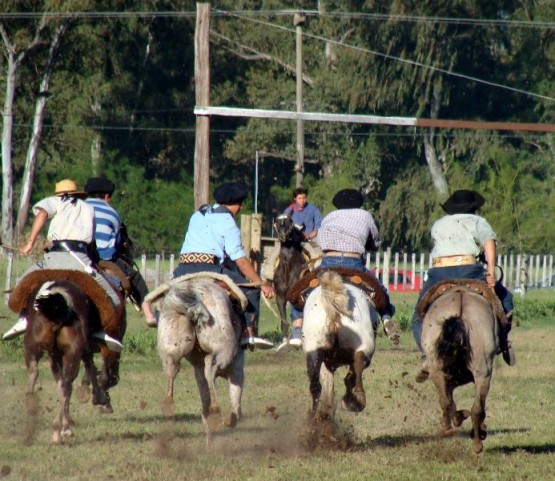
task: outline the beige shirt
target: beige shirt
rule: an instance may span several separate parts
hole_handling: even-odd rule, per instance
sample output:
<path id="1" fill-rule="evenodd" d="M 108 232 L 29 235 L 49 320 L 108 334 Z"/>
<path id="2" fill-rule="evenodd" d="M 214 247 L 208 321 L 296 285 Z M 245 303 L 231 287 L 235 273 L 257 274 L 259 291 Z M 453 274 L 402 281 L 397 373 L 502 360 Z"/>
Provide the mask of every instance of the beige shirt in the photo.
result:
<path id="1" fill-rule="evenodd" d="M 431 255 L 434 258 L 446 256 L 463 255 L 479 255 L 483 248 L 484 242 L 490 239 L 497 240 L 496 235 L 489 223 L 482 217 L 472 214 L 456 214 L 444 216 L 434 223 L 431 230 L 431 234 L 434 245 Z"/>
<path id="2" fill-rule="evenodd" d="M 71 240 L 80 241 L 88 243 L 92 242 L 94 238 L 94 208 L 90 205 L 82 200 L 69 197 L 51 196 L 36 203 L 33 207 L 33 212 L 36 216 L 39 208 L 46 210 L 50 223 L 47 235 L 48 241 L 59 240 Z"/>

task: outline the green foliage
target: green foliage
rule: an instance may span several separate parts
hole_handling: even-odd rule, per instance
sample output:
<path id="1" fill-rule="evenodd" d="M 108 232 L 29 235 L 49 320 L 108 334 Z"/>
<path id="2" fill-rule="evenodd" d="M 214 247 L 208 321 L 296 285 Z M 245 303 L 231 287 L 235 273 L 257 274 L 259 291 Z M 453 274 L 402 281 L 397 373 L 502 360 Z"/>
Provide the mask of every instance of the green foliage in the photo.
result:
<path id="1" fill-rule="evenodd" d="M 194 11 L 196 2 L 86 0 L 9 2 L 3 8 L 8 12 L 53 10 L 115 12 L 150 11 L 153 15 L 72 19 L 50 84 L 49 101 L 33 186 L 34 201 L 52 192 L 53 183 L 66 176 L 83 183 L 89 176 L 107 172 L 127 194 L 114 196 L 114 204 L 127 224 L 139 251 L 178 250 L 193 206 L 193 172 L 195 141 L 194 19 L 183 15 L 159 15 L 155 12 Z M 320 15 L 308 15 L 303 26 L 303 106 L 304 111 L 473 120 L 553 122 L 555 115 L 551 81 L 555 62 L 555 38 L 542 25 L 472 24 L 472 19 L 548 21 L 553 17 L 553 2 L 469 1 L 328 1 L 318 3 Z M 483 212 L 498 234 L 500 251 L 551 252 L 555 247 L 555 226 L 542 220 L 555 216 L 553 146 L 552 135 L 525 133 L 513 136 L 492 131 L 460 131 L 305 121 L 305 184 L 310 190 L 309 199 L 325 214 L 332 209 L 331 199 L 337 190 L 348 187 L 370 190 L 365 205 L 378 219 L 385 247 L 427 250 L 431 222 L 441 214 L 439 196 L 424 152 L 424 140 L 438 157 L 437 176 L 445 180 L 449 189 L 476 188 L 488 198 Z M 314 9 L 314 2 L 224 0 L 214 7 L 210 27 L 211 104 L 294 111 L 296 107 L 295 38 L 293 15 L 251 14 L 291 8 Z M 259 152 L 258 211 L 264 214 L 266 234 L 274 211 L 281 211 L 289 202 L 296 179 L 296 122 L 278 120 L 211 117 L 210 170 L 212 186 L 226 180 L 242 180 L 254 191 L 254 158 Z M 14 154 L 15 194 L 19 192 L 39 78 L 45 67 L 47 43 L 39 45 L 20 68 L 15 109 Z M 30 43 L 39 20 L 13 17 L 0 20 L 19 49 Z M 46 32 L 50 35 L 61 19 L 54 16 L 48 19 Z M 448 22 L 424 21 L 432 17 L 470 20 Z M 528 90 L 539 95 L 524 95 L 517 90 Z M 0 69 L 4 72 L 6 59 L 1 56 Z M 221 15 L 221 11 L 232 10 L 239 14 Z M 4 77 L 0 77 L 0 90 L 5 91 Z M 353 12 L 378 15 L 342 15 Z M 488 85 L 462 76 L 485 80 Z M 246 210 L 253 210 L 252 197 Z"/>

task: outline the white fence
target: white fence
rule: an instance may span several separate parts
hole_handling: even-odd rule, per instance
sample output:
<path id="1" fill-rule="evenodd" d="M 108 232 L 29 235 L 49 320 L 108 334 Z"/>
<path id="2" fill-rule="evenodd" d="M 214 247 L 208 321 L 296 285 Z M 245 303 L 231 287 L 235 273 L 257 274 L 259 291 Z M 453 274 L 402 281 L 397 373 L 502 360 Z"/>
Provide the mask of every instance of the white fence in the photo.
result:
<path id="1" fill-rule="evenodd" d="M 554 254 L 539 255 L 519 254 L 498 255 L 497 264 L 502 269 L 504 285 L 511 290 L 525 290 L 531 287 L 550 287 L 555 286 L 554 272 Z M 386 252 L 367 253 L 367 268 L 372 269 L 382 269 L 382 282 L 392 290 L 407 290 L 408 285 L 414 287 L 413 283 L 418 275 L 423 283 L 425 279 L 427 271 L 431 266 L 431 259 L 429 254 L 422 253 L 418 254 L 396 253 Z M 157 254 L 148 256 L 143 254 L 136 262 L 150 290 L 169 280 L 176 265 L 176 254 Z M 9 253 L 1 257 L 5 262 L 6 267 L 5 290 L 8 291 L 14 287 L 18 278 L 25 272 L 27 263 L 22 269 L 20 262 L 15 262 L 17 254 Z M 262 248 L 262 257 L 266 256 L 267 252 L 275 243 L 265 241 Z"/>

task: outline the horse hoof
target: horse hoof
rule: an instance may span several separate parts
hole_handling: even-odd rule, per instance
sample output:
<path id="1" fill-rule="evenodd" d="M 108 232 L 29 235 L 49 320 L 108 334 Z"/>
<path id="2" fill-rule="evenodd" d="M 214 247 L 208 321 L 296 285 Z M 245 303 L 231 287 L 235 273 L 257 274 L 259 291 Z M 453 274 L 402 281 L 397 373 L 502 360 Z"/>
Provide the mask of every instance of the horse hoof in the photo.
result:
<path id="1" fill-rule="evenodd" d="M 73 436 L 72 430 L 69 428 L 63 428 L 61 431 L 61 437 L 64 438 L 69 438 Z"/>
<path id="2" fill-rule="evenodd" d="M 479 457 L 481 457 L 483 453 L 483 443 L 480 441 L 474 441 L 473 444 L 472 448 L 473 450 L 473 454 Z"/>
<path id="3" fill-rule="evenodd" d="M 442 428 L 442 429 L 441 433 L 442 437 L 449 437 L 453 436 L 453 429 L 451 428 L 447 428 L 449 429 Z"/>
<path id="4" fill-rule="evenodd" d="M 61 444 L 62 440 L 61 434 L 59 431 L 55 431 L 53 434 L 52 439 L 52 443 L 57 445 Z"/>
<path id="5" fill-rule="evenodd" d="M 207 422 L 208 430 L 211 432 L 218 431 L 221 427 L 223 423 L 222 422 L 222 418 L 220 413 L 213 413 L 215 414 L 210 414 L 207 418 Z"/>
<path id="6" fill-rule="evenodd" d="M 164 400 L 161 404 L 161 411 L 164 416 L 168 417 L 173 415 L 175 411 L 175 405 L 173 401 Z"/>
<path id="7" fill-rule="evenodd" d="M 77 390 L 76 394 L 78 401 L 82 403 L 86 403 L 89 401 L 90 397 L 90 390 L 87 386 L 81 385 Z"/>
<path id="8" fill-rule="evenodd" d="M 111 405 L 100 405 L 99 408 L 100 413 L 105 414 L 111 414 L 113 413 L 113 409 Z"/>
<path id="9" fill-rule="evenodd" d="M 231 428 L 235 428 L 237 424 L 238 418 L 238 417 L 235 413 L 231 413 L 228 418 L 228 419 L 225 424 L 227 427 Z"/>

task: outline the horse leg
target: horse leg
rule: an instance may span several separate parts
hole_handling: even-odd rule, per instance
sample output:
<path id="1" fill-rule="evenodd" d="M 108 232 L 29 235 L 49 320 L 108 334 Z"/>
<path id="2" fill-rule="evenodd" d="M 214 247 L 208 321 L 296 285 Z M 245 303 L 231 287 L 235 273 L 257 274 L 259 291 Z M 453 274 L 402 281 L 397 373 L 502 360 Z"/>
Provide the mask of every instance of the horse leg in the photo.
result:
<path id="1" fill-rule="evenodd" d="M 210 447 L 212 439 L 212 430 L 211 423 L 210 410 L 211 405 L 210 392 L 207 380 L 205 376 L 205 372 L 202 368 L 194 367 L 195 380 L 196 380 L 201 400 L 202 412 L 202 418 L 206 433 L 206 445 Z M 220 427 L 217 425 L 216 429 Z"/>
<path id="2" fill-rule="evenodd" d="M 117 385 L 119 381 L 119 370 L 120 354 L 109 350 L 106 346 L 102 346 L 101 351 L 103 362 L 102 369 L 99 378 L 100 386 L 104 393 L 107 402 L 103 404 L 99 403 L 101 412 L 109 414 L 113 413 L 113 409 L 109 393 L 109 389 Z"/>
<path id="3" fill-rule="evenodd" d="M 280 317 L 280 324 L 282 336 L 282 341 L 286 341 L 288 337 L 289 331 L 289 324 L 287 320 L 286 304 L 285 295 L 281 293 L 276 294 L 276 301 Z"/>
<path id="4" fill-rule="evenodd" d="M 229 428 L 234 428 L 241 417 L 241 400 L 244 381 L 244 350 L 239 350 L 233 362 L 231 373 L 228 378 L 229 384 L 229 392 L 231 408 L 231 412 L 228 420 L 226 424 Z"/>
<path id="5" fill-rule="evenodd" d="M 174 414 L 175 410 L 174 397 L 173 395 L 175 378 L 180 370 L 180 362 L 175 360 L 171 355 L 167 355 L 164 364 L 164 370 L 166 374 L 167 379 L 167 383 L 166 394 L 161 406 L 162 413 L 166 416 L 170 416 Z"/>
<path id="6" fill-rule="evenodd" d="M 487 437 L 486 427 L 484 422 L 486 415 L 485 405 L 490 386 L 491 375 L 481 377 L 475 376 L 475 397 L 473 405 L 471 409 L 472 427 L 472 445 L 474 454 L 479 455 L 483 452 L 483 445 L 482 441 Z"/>
<path id="7" fill-rule="evenodd" d="M 28 351 L 26 349 L 26 360 L 28 379 L 25 399 L 27 415 L 36 416 L 38 413 L 38 398 L 36 397 L 34 389 L 39 375 L 38 363 L 43 354 L 38 350 Z"/>
<path id="8" fill-rule="evenodd" d="M 366 400 L 362 379 L 363 370 L 369 365 L 369 361 L 362 351 L 355 352 L 353 363 L 349 366 L 349 370 L 344 380 L 346 388 L 346 392 L 342 402 L 343 407 L 348 410 L 354 412 L 360 412 L 365 408 Z"/>
<path id="9" fill-rule="evenodd" d="M 438 391 L 439 397 L 439 402 L 442 412 L 440 423 L 443 436 L 449 436 L 453 434 L 451 421 L 454 413 L 455 413 L 455 408 L 453 398 L 453 388 L 449 386 L 445 378 L 445 375 L 441 372 L 433 372 L 430 376 Z"/>
<path id="10" fill-rule="evenodd" d="M 322 387 L 320 380 L 320 372 L 323 361 L 323 353 L 319 351 L 308 352 L 306 356 L 307 370 L 309 381 L 309 388 L 312 398 L 312 415 L 316 414 L 321 397 Z"/>
<path id="11" fill-rule="evenodd" d="M 90 394 L 89 387 L 83 384 L 86 378 L 89 385 L 92 385 L 92 391 L 93 395 L 91 404 L 103 406 L 109 404 L 109 400 L 107 394 L 101 386 L 98 379 L 98 372 L 94 362 L 93 353 L 88 352 L 83 355 L 83 362 L 85 370 L 81 385 L 78 391 L 78 397 L 81 402 L 87 402 Z"/>
<path id="12" fill-rule="evenodd" d="M 216 431 L 222 424 L 221 409 L 218 402 L 216 389 L 215 386 L 216 375 L 218 367 L 214 355 L 207 355 L 204 360 L 204 376 L 208 385 L 210 399 L 209 412 L 209 423 Z"/>

